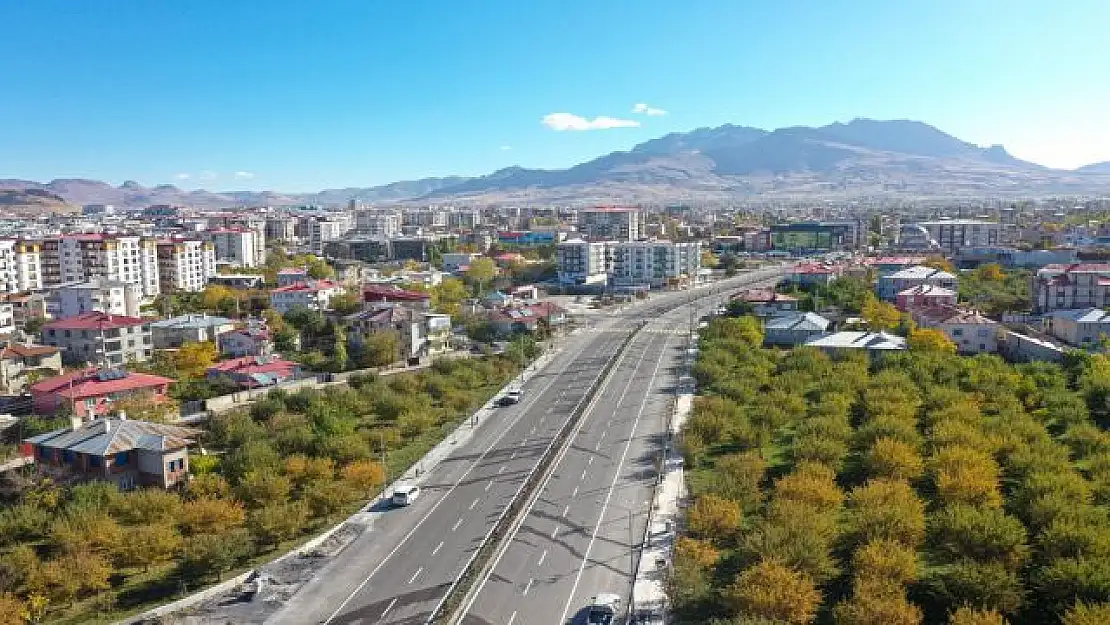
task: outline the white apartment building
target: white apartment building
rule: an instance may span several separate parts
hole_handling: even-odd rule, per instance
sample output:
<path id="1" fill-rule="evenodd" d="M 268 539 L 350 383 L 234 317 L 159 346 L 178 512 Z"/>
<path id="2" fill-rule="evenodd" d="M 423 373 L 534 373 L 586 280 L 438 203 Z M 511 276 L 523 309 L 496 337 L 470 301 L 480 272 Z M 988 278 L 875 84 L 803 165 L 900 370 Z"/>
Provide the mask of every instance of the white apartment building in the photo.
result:
<path id="1" fill-rule="evenodd" d="M 1067 265 L 1051 264 L 1038 270 L 1033 280 L 1032 291 L 1035 312 L 1042 313 L 1058 310 L 1094 308 L 1110 308 L 1110 263 L 1076 263 Z"/>
<path id="2" fill-rule="evenodd" d="M 420 209 L 405 211 L 403 215 L 403 225 L 408 226 L 417 226 L 429 228 L 445 228 L 447 225 L 447 214 L 444 210 L 428 208 L 430 209 Z"/>
<path id="3" fill-rule="evenodd" d="M 612 267 L 611 272 L 613 285 L 632 286 L 647 285 L 658 287 L 682 280 L 695 281 L 700 269 L 700 245 L 696 242 L 684 242 L 680 243 L 664 240 L 649 240 L 645 241 L 623 241 L 612 245 Z"/>
<path id="4" fill-rule="evenodd" d="M 483 225 L 482 213 L 478 210 L 456 210 L 448 214 L 448 223 L 451 228 L 472 229 Z"/>
<path id="5" fill-rule="evenodd" d="M 0 335 L 12 335 L 15 331 L 15 318 L 14 307 L 12 303 L 4 302 L 0 302 Z"/>
<path id="6" fill-rule="evenodd" d="M 255 243 L 256 233 L 252 230 L 244 228 L 219 228 L 201 233 L 214 246 L 216 261 L 225 261 L 241 267 L 254 267 L 259 265 L 263 262 L 256 254 L 256 247 Z"/>
<path id="7" fill-rule="evenodd" d="M 266 249 L 266 234 L 267 222 L 265 218 L 259 217 L 238 217 L 230 221 L 230 227 L 249 230 L 255 234 L 252 241 L 254 248 L 254 256 L 258 265 L 264 264 L 266 259 L 267 250 Z"/>
<path id="8" fill-rule="evenodd" d="M 89 281 L 67 283 L 51 288 L 47 303 L 48 312 L 56 319 L 63 319 L 91 312 L 98 312 L 110 315 L 119 315 L 138 318 L 143 297 L 143 292 L 140 285 L 120 281 L 97 278 Z"/>
<path id="9" fill-rule="evenodd" d="M 346 290 L 344 285 L 328 280 L 318 280 L 298 283 L 274 289 L 271 293 L 271 305 L 274 309 L 283 314 L 296 307 L 304 307 L 312 310 L 321 311 L 329 310 L 331 299 L 336 296 L 343 294 Z"/>
<path id="10" fill-rule="evenodd" d="M 182 291 L 198 292 L 204 289 L 209 279 L 216 275 L 216 254 L 214 245 L 210 242 L 199 239 L 164 239 L 158 241 L 156 245 L 159 271 L 160 287 L 162 292 Z"/>
<path id="11" fill-rule="evenodd" d="M 577 217 L 577 228 L 583 237 L 594 240 L 635 241 L 641 237 L 642 229 L 642 215 L 638 209 L 626 207 L 611 207 L 607 206 L 579 210 Z"/>
<path id="12" fill-rule="evenodd" d="M 285 242 L 293 242 L 296 238 L 296 225 L 297 221 L 294 217 L 286 215 L 272 215 L 266 218 L 265 233 L 266 240 L 280 241 Z"/>
<path id="13" fill-rule="evenodd" d="M 43 285 L 40 251 L 40 246 L 38 242 L 12 239 L 0 239 L 0 292 L 15 293 L 41 289 Z"/>
<path id="14" fill-rule="evenodd" d="M 561 284 L 571 284 L 578 285 L 604 283 L 607 281 L 610 264 L 610 242 L 590 242 L 579 239 L 571 239 L 560 243 L 556 247 L 556 252 L 558 279 Z"/>
<path id="15" fill-rule="evenodd" d="M 144 299 L 151 300 L 160 293 L 156 244 L 155 240 L 132 235 L 98 233 L 65 235 L 45 239 L 41 242 L 40 253 L 43 286 L 47 287 L 72 282 L 82 282 L 99 279 L 140 285 Z"/>
<path id="16" fill-rule="evenodd" d="M 401 234 L 402 224 L 402 216 L 398 211 L 370 209 L 372 210 L 361 210 L 355 213 L 355 230 L 361 235 L 380 238 L 392 238 Z"/>
<path id="17" fill-rule="evenodd" d="M 329 218 L 317 218 L 311 222 L 308 242 L 310 250 L 315 254 L 319 255 L 323 254 L 326 243 L 340 239 L 350 230 L 350 224 L 349 220 L 337 220 Z"/>
<path id="18" fill-rule="evenodd" d="M 952 220 L 923 221 L 904 226 L 902 230 L 907 233 L 906 242 L 909 243 L 909 233 L 916 229 L 919 233 L 922 228 L 928 233 L 928 238 L 932 240 L 924 242 L 931 247 L 931 242 L 935 242 L 940 249 L 952 253 L 956 252 L 965 247 L 990 247 L 999 246 L 1002 242 L 1001 223 L 978 220 L 956 219 Z M 914 245 L 922 246 L 921 240 L 917 240 Z M 900 242 L 903 237 L 900 231 Z"/>

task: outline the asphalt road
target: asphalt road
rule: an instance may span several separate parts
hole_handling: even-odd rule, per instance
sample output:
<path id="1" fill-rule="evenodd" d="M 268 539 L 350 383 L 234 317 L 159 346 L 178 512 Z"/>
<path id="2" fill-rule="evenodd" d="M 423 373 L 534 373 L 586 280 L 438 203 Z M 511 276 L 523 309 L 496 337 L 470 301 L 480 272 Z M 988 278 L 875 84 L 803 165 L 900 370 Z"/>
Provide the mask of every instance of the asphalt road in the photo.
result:
<path id="1" fill-rule="evenodd" d="M 386 513 L 265 621 L 283 624 L 418 624 L 429 618 L 472 557 L 608 361 L 639 319 L 651 321 L 649 329 L 636 337 L 605 382 L 565 456 L 530 515 L 537 515 L 533 529 L 555 534 L 541 570 L 554 557 L 561 570 L 572 571 L 577 558 L 578 570 L 550 583 L 518 588 L 519 598 L 510 589 L 528 573 L 522 567 L 497 584 L 487 583 L 474 607 L 478 623 L 507 623 L 515 610 L 517 623 L 561 623 L 557 616 L 603 588 L 625 593 L 628 585 L 628 511 L 632 509 L 633 537 L 641 536 L 658 440 L 652 440 L 664 427 L 659 415 L 665 410 L 665 384 L 673 384 L 670 368 L 677 364 L 688 322 L 685 309 L 663 313 L 711 291 L 703 290 L 662 294 L 613 316 L 599 316 L 590 328 L 566 338 L 562 352 L 524 386 L 524 401 L 479 424 L 477 433 L 427 475 L 422 495 L 413 505 Z M 535 567 L 528 554 L 512 545 L 503 559 L 504 566 Z M 782 273 L 780 269 L 739 277 L 717 287 L 716 292 Z M 576 504 L 565 512 L 567 535 L 553 531 L 552 520 L 572 499 Z M 714 296 L 701 301 L 706 306 L 716 305 Z M 513 541 L 533 535 L 522 530 Z M 530 619 L 522 622 L 523 611 L 533 612 Z"/>

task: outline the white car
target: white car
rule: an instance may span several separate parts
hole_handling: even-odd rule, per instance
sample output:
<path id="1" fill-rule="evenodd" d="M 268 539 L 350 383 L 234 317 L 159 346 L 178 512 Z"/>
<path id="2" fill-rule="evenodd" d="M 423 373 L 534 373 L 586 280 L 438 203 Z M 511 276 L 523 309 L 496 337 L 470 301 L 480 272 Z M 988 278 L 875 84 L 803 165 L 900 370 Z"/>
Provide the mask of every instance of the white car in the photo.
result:
<path id="1" fill-rule="evenodd" d="M 391 500 L 394 506 L 407 506 L 413 503 L 419 497 L 420 489 L 417 485 L 402 484 L 397 486 L 394 491 Z"/>

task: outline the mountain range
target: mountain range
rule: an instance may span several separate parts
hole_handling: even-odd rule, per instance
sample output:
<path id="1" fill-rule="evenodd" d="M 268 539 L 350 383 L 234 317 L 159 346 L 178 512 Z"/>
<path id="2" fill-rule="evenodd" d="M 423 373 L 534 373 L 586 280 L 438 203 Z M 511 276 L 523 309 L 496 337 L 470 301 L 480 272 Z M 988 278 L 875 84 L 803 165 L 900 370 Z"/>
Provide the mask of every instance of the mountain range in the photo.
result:
<path id="1" fill-rule="evenodd" d="M 147 188 L 131 180 L 117 187 L 95 180 L 60 179 L 47 183 L 19 180 L 0 180 L 0 190 L 46 192 L 73 204 L 106 203 L 130 208 L 156 204 L 180 204 L 204 208 L 311 203 L 339 205 L 353 198 L 370 203 L 487 203 L 558 202 L 562 203 L 618 201 L 653 202 L 690 201 L 724 202 L 755 198 L 838 199 L 865 197 L 998 197 L 1061 194 L 1110 193 L 1110 161 L 1071 170 L 1052 169 L 1011 156 L 1001 145 L 982 147 L 963 141 L 920 121 L 857 119 L 820 127 L 788 127 L 771 131 L 732 124 L 671 134 L 564 169 L 551 170 L 508 167 L 480 177 L 446 177 L 397 182 L 381 186 L 328 189 L 312 194 L 244 191 L 219 193 L 182 190 L 170 184 Z"/>

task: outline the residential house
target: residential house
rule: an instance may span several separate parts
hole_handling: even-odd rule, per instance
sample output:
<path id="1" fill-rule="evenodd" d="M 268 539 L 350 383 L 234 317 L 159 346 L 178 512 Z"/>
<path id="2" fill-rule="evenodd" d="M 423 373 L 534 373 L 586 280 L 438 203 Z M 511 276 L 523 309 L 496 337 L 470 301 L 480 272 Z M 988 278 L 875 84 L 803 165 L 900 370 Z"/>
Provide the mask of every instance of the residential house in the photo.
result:
<path id="1" fill-rule="evenodd" d="M 1032 291 L 1035 312 L 1043 313 L 1057 310 L 1061 310 L 1110 307 L 1110 264 L 1082 263 L 1067 265 L 1048 265 L 1037 272 L 1033 280 Z"/>
<path id="2" fill-rule="evenodd" d="M 188 479 L 188 446 L 194 443 L 198 430 L 175 426 L 118 418 L 112 419 L 98 418 L 74 428 L 60 429 L 24 440 L 24 453 L 32 457 L 40 468 L 46 472 L 73 478 L 107 481 L 115 484 L 122 489 L 129 489 L 139 486 L 155 486 L 169 488 Z"/>
<path id="3" fill-rule="evenodd" d="M 284 287 L 299 283 L 306 282 L 310 279 L 306 268 L 295 267 L 297 268 L 284 268 L 278 271 L 276 275 L 277 283 L 278 287 Z"/>
<path id="4" fill-rule="evenodd" d="M 177 348 L 188 342 L 215 342 L 220 334 L 233 330 L 235 326 L 231 319 L 203 314 L 187 314 L 180 316 L 154 322 L 150 324 L 154 349 L 161 349 Z"/>
<path id="5" fill-rule="evenodd" d="M 30 389 L 35 414 L 52 414 L 64 408 L 70 409 L 75 421 L 83 421 L 112 413 L 115 400 L 139 393 L 149 393 L 151 401 L 158 402 L 167 400 L 169 387 L 175 381 L 161 376 L 126 371 L 122 369 L 99 369 L 94 367 L 42 380 L 31 385 Z"/>
<path id="6" fill-rule="evenodd" d="M 258 274 L 218 274 L 209 278 L 209 284 L 215 284 L 229 287 L 233 289 L 240 290 L 256 289 L 264 286 L 265 276 Z"/>
<path id="7" fill-rule="evenodd" d="M 118 366 L 130 362 L 144 362 L 151 357 L 153 346 L 150 326 L 147 321 L 136 317 L 116 315 L 99 312 L 88 312 L 80 315 L 56 320 L 46 323 L 41 330 L 42 343 L 58 347 L 62 350 L 63 360 L 70 363 L 91 363 L 106 366 Z"/>
<path id="8" fill-rule="evenodd" d="M 1009 361 L 1022 363 L 1043 361 L 1048 362 L 1061 362 L 1068 351 L 1060 346 L 1041 338 L 1005 330 L 1000 333 L 999 346 L 1000 353 Z"/>
<path id="9" fill-rule="evenodd" d="M 922 256 L 884 256 L 880 257 L 869 257 L 864 259 L 864 263 L 875 270 L 880 276 L 887 275 L 915 266 L 921 265 L 926 261 L 926 257 Z"/>
<path id="10" fill-rule="evenodd" d="M 362 289 L 362 294 L 364 306 L 371 309 L 377 308 L 379 304 L 394 304 L 415 310 L 426 310 L 430 308 L 430 294 L 424 292 L 408 290 L 393 285 L 365 284 Z"/>
<path id="11" fill-rule="evenodd" d="M 956 275 L 934 268 L 920 265 L 911 267 L 886 275 L 880 276 L 877 285 L 877 293 L 880 298 L 887 301 L 895 301 L 897 294 L 913 287 L 925 284 L 955 290 L 957 285 Z"/>
<path id="12" fill-rule="evenodd" d="M 539 302 L 539 303 L 496 310 L 489 313 L 489 320 L 494 329 L 500 334 L 507 335 L 523 331 L 534 332 L 543 324 L 553 329 L 566 324 L 566 311 L 552 302 Z"/>
<path id="13" fill-rule="evenodd" d="M 222 361 L 208 368 L 206 372 L 207 378 L 213 381 L 227 379 L 245 389 L 251 389 L 272 386 L 296 379 L 300 371 L 300 365 L 295 362 L 283 359 L 276 355 L 268 356 L 249 356 Z"/>
<path id="14" fill-rule="evenodd" d="M 769 317 L 784 313 L 798 311 L 798 299 L 791 295 L 778 293 L 772 288 L 762 288 L 760 289 L 748 289 L 740 291 L 730 296 L 730 302 L 737 300 L 751 305 L 756 316 L 763 317 Z"/>
<path id="15" fill-rule="evenodd" d="M 455 253 L 446 253 L 442 254 L 442 262 L 443 270 L 450 273 L 454 273 L 464 270 L 469 267 L 470 263 L 476 258 L 480 257 L 482 254 L 465 252 L 459 252 Z"/>
<path id="16" fill-rule="evenodd" d="M 957 302 L 957 294 L 954 290 L 930 284 L 921 284 L 902 291 L 897 294 L 895 302 L 898 309 L 905 312 L 913 308 L 920 307 L 955 306 Z"/>
<path id="17" fill-rule="evenodd" d="M 321 312 L 331 309 L 331 299 L 346 292 L 346 288 L 341 284 L 328 280 L 320 280 L 316 281 L 300 282 L 274 289 L 271 293 L 271 305 L 274 309 L 283 314 L 296 307 L 302 307 Z"/>
<path id="18" fill-rule="evenodd" d="M 822 286 L 827 286 L 841 276 L 841 270 L 839 266 L 832 265 L 821 263 L 799 263 L 791 269 L 788 276 L 788 280 L 793 283 L 803 286 L 815 285 Z"/>
<path id="19" fill-rule="evenodd" d="M 884 332 L 840 331 L 817 336 L 807 341 L 805 345 L 817 348 L 833 356 L 865 350 L 872 356 L 881 355 L 885 353 L 904 350 L 908 347 L 904 338 Z"/>
<path id="20" fill-rule="evenodd" d="M 976 311 L 955 306 L 947 306 L 923 307 L 910 309 L 911 316 L 920 327 L 940 330 L 955 343 L 960 354 L 969 355 L 981 353 L 994 353 L 998 351 L 998 335 L 1000 331 L 1000 324 Z"/>
<path id="21" fill-rule="evenodd" d="M 216 337 L 221 355 L 233 358 L 238 358 L 246 356 L 270 356 L 274 351 L 274 341 L 271 333 L 268 328 L 261 324 L 249 324 L 244 328 L 235 329 L 221 333 Z"/>
<path id="22" fill-rule="evenodd" d="M 378 308 L 365 310 L 346 316 L 344 320 L 348 328 L 349 340 L 353 346 L 358 347 L 361 343 L 364 336 L 383 331 L 393 330 L 399 334 L 402 360 L 409 361 L 450 351 L 451 320 L 449 315 L 417 311 L 394 305 L 379 305 Z"/>
<path id="23" fill-rule="evenodd" d="M 0 394 L 15 395 L 21 393 L 34 377 L 48 377 L 59 375 L 63 369 L 59 348 L 41 345 L 26 345 L 18 343 L 12 343 L 0 348 Z"/>
<path id="24" fill-rule="evenodd" d="M 1082 347 L 1098 347 L 1100 342 L 1106 338 L 1110 338 L 1110 313 L 1100 308 L 1087 308 L 1072 310 L 1055 310 L 1044 315 L 1043 320 L 1045 331 L 1054 337 L 1071 345 Z"/>
<path id="25" fill-rule="evenodd" d="M 769 319 L 764 326 L 764 344 L 770 346 L 784 346 L 791 347 L 805 344 L 808 341 L 826 333 L 830 324 L 829 320 L 815 313 L 809 312 L 790 312 Z"/>
<path id="26" fill-rule="evenodd" d="M 0 293 L 0 302 L 12 305 L 12 315 L 15 325 L 22 327 L 28 320 L 37 318 L 45 319 L 49 316 L 46 296 L 40 292 L 34 293 L 6 294 Z"/>

